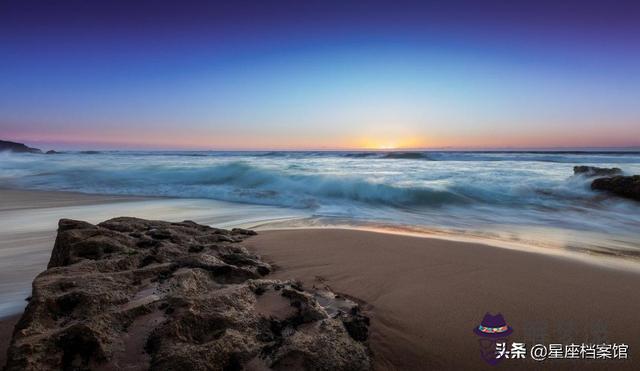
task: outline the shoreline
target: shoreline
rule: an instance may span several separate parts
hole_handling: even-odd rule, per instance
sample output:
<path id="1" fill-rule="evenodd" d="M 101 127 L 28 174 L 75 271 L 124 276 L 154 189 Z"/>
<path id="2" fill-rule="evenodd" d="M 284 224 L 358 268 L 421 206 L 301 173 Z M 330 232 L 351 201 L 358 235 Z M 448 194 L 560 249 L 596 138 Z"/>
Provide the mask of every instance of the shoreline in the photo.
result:
<path id="1" fill-rule="evenodd" d="M 72 191 L 23 189 L 19 188 L 0 187 L 0 193 L 3 197 L 0 200 L 0 212 L 10 211 L 27 210 L 36 208 L 41 209 L 72 206 L 83 206 L 109 203 L 128 202 L 143 201 L 157 199 L 162 199 L 162 197 L 138 196 L 86 193 Z M 33 204 L 37 202 L 37 207 Z"/>
<path id="2" fill-rule="evenodd" d="M 278 231 L 329 230 L 360 231 L 388 235 L 447 241 L 458 243 L 475 244 L 484 245 L 495 248 L 525 252 L 563 258 L 586 264 L 612 269 L 623 270 L 640 273 L 640 257 L 628 255 L 616 255 L 596 252 L 591 250 L 575 251 L 558 247 L 538 246 L 531 244 L 477 237 L 470 237 L 465 234 L 445 233 L 434 233 L 426 231 L 414 231 L 409 227 L 405 228 L 385 225 L 376 226 L 339 225 L 318 226 L 276 227 L 261 229 L 256 227 L 256 231 L 265 232 Z"/>
<path id="3" fill-rule="evenodd" d="M 377 369 L 418 369 L 426 365 L 438 368 L 480 367 L 476 339 L 468 334 L 486 311 L 503 313 L 510 324 L 521 332 L 533 323 L 547 322 L 552 327 L 564 322 L 574 322 L 580 330 L 572 341 L 581 342 L 589 339 L 584 329 L 604 314 L 610 315 L 608 329 L 613 341 L 629 343 L 633 355 L 640 347 L 640 340 L 635 340 L 640 329 L 634 320 L 640 309 L 640 301 L 634 289 L 640 286 L 639 270 L 591 262 L 608 260 L 600 256 L 590 258 L 583 253 L 572 253 L 573 257 L 528 249 L 504 248 L 477 241 L 455 241 L 438 236 L 398 234 L 387 231 L 351 228 L 307 228 L 259 230 L 259 235 L 246 240 L 247 246 L 277 267 L 271 278 L 299 279 L 306 285 L 327 285 L 335 291 L 363 302 L 364 310 L 372 317 L 371 338 Z M 252 207 L 206 200 L 176 199 L 130 200 L 106 195 L 104 203 L 89 201 L 94 196 L 64 192 L 10 190 L 24 196 L 21 209 L 0 204 L 0 214 L 12 221 L 0 231 L 0 251 L 4 265 L 13 271 L 0 271 L 5 294 L 12 291 L 23 309 L 25 304 L 23 292 L 10 287 L 14 283 L 30 290 L 32 277 L 46 269 L 56 232 L 48 226 L 69 212 L 84 220 L 103 221 L 110 215 L 151 214 L 156 219 L 194 219 L 217 225 L 241 216 L 248 210 L 266 210 L 270 208 Z M 0 323 L 3 339 L 8 337 L 21 313 L 16 306 L 15 311 L 1 314 Z M 211 215 L 211 207 L 231 207 L 232 215 Z M 465 353 L 453 362 L 444 354 L 448 352 Z M 38 207 L 40 200 L 47 198 L 56 206 Z M 557 334 L 550 330 L 548 341 L 558 341 Z M 602 363 L 586 364 L 586 369 L 603 367 Z M 631 362 L 613 365 L 628 367 Z M 574 259 L 577 254 L 586 259 Z M 0 195 L 8 191 L 0 188 Z"/>
<path id="4" fill-rule="evenodd" d="M 239 227 L 255 229 L 259 231 L 339 229 L 370 232 L 464 243 L 489 245 L 498 248 L 565 258 L 597 266 L 635 272 L 640 272 L 640 258 L 591 253 L 587 251 L 572 251 L 567 248 L 543 247 L 525 243 L 519 244 L 513 241 L 503 241 L 464 234 L 440 233 L 386 225 L 361 223 L 356 221 L 351 225 L 319 225 L 322 221 L 303 214 L 295 215 L 296 210 L 201 199 L 181 199 L 161 197 L 141 197 L 110 195 L 99 195 L 60 191 L 25 190 L 0 188 L 0 215 L 7 221 L 0 230 L 0 297 L 5 299 L 0 308 L 0 315 L 19 313 L 25 306 L 24 299 L 30 291 L 30 283 L 36 275 L 45 269 L 55 237 L 57 221 L 62 217 L 80 219 L 95 223 L 117 216 L 135 216 L 143 218 L 176 221 L 190 219 L 199 223 L 221 227 Z"/>
<path id="5" fill-rule="evenodd" d="M 254 220 L 250 223 L 238 224 L 237 226 L 254 229 L 258 231 L 305 229 L 335 229 L 356 230 L 415 237 L 440 239 L 457 242 L 475 243 L 489 245 L 494 247 L 561 256 L 597 265 L 603 265 L 619 269 L 640 270 L 640 252 L 621 250 L 617 251 L 604 247 L 578 249 L 572 246 L 560 246 L 529 239 L 510 238 L 506 236 L 498 236 L 494 230 L 483 234 L 478 230 L 449 229 L 441 227 L 428 227 L 417 225 L 387 224 L 376 221 L 356 220 L 341 222 L 343 218 L 315 217 L 301 214 L 294 217 Z M 145 196 L 87 193 L 72 191 L 27 189 L 0 187 L 0 212 L 22 210 L 77 206 L 88 206 L 113 203 L 166 201 L 183 202 L 210 202 L 238 208 L 246 207 L 271 208 L 290 211 L 294 213 L 299 210 L 276 206 L 259 205 L 202 198 L 181 198 L 165 196 Z M 27 206 L 9 208 L 7 204 L 21 205 L 27 202 Z M 322 218 L 331 222 L 316 225 Z M 33 206 L 33 202 L 43 202 L 44 206 Z M 533 227 L 519 228 L 523 230 L 533 230 Z M 19 198 L 8 201 L 17 195 Z M 166 220 L 163 215 L 159 220 Z"/>
<path id="6" fill-rule="evenodd" d="M 604 248 L 597 250 L 587 248 L 579 250 L 569 246 L 554 246 L 536 241 L 502 238 L 491 231 L 485 236 L 474 230 L 450 230 L 437 227 L 425 227 L 416 225 L 388 224 L 375 221 L 354 220 L 350 224 L 348 219 L 309 216 L 302 213 L 291 217 L 273 218 L 255 218 L 251 220 L 240 220 L 238 224 L 221 223 L 214 218 L 207 220 L 207 215 L 201 212 L 193 214 L 191 210 L 181 213 L 175 212 L 175 208 L 186 206 L 190 207 L 198 203 L 210 203 L 231 209 L 252 207 L 288 211 L 294 214 L 299 210 L 286 208 L 198 198 L 181 198 L 161 196 L 132 196 L 126 195 L 85 193 L 73 191 L 23 189 L 16 188 L 0 187 L 0 214 L 16 212 L 27 212 L 39 209 L 72 208 L 92 207 L 102 205 L 124 204 L 137 205 L 146 204 L 150 206 L 154 204 L 160 205 L 175 203 L 174 210 L 166 210 L 158 219 L 163 220 L 181 218 L 193 219 L 200 223 L 211 224 L 220 227 L 237 227 L 250 228 L 259 231 L 303 230 L 308 229 L 343 229 L 431 239 L 440 239 L 449 241 L 488 245 L 499 248 L 537 253 L 568 258 L 592 264 L 635 271 L 640 269 L 640 253 L 626 254 L 622 251 L 614 251 Z M 54 226 L 59 218 L 52 216 Z M 105 218 L 93 218 L 96 223 Z M 7 232 L 5 227 L 0 233 Z"/>

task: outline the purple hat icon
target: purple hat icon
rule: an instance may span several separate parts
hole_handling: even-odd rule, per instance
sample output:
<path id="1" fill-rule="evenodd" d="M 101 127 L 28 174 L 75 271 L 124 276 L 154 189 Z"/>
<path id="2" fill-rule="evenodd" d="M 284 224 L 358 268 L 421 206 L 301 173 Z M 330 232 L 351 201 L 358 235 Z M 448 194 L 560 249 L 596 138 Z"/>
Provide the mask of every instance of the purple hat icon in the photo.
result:
<path id="1" fill-rule="evenodd" d="M 513 331 L 512 327 L 508 326 L 505 321 L 501 313 L 494 315 L 486 313 L 480 325 L 473 329 L 477 335 L 485 337 L 494 338 L 504 337 L 510 335 Z"/>

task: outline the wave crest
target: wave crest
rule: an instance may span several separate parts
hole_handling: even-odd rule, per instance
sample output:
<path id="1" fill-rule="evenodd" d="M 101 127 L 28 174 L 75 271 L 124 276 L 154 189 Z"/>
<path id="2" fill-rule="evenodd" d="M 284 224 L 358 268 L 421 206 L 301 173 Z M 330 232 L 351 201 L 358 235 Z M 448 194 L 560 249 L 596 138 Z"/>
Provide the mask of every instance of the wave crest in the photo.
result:
<path id="1" fill-rule="evenodd" d="M 47 189 L 63 189 L 87 192 L 138 195 L 157 195 L 178 197 L 203 198 L 301 208 L 317 207 L 333 200 L 406 208 L 432 206 L 468 202 L 467 198 L 449 190 L 423 187 L 404 187 L 378 183 L 350 176 L 337 176 L 306 174 L 293 174 L 282 171 L 253 166 L 245 162 L 231 162 L 231 163 L 202 167 L 180 167 L 152 166 L 128 168 L 80 168 L 74 167 L 52 171 L 44 170 L 33 175 L 22 177 L 17 180 L 28 186 Z"/>

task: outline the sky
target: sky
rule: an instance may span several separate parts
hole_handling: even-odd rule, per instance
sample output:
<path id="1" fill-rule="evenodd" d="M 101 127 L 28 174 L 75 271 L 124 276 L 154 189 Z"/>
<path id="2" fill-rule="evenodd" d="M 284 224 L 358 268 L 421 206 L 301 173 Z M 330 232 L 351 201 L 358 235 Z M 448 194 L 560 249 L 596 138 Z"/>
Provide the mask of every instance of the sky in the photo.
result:
<path id="1" fill-rule="evenodd" d="M 276 149 L 515 148 L 640 147 L 640 3 L 636 1 L 390 1 L 173 1 L 61 1 L 3 0 L 0 4 L 0 139 L 20 141 L 43 148 L 76 149 Z"/>

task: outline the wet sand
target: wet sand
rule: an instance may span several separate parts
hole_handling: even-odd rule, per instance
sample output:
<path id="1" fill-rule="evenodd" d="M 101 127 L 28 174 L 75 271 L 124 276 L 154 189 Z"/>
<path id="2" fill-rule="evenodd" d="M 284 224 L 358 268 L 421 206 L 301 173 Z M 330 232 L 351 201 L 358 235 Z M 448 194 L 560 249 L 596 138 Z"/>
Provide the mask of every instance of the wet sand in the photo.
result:
<path id="1" fill-rule="evenodd" d="M 485 312 L 502 313 L 514 331 L 508 341 L 531 343 L 612 342 L 629 344 L 629 358 L 640 358 L 640 324 L 637 320 L 640 309 L 640 274 L 631 270 L 618 270 L 567 258 L 507 249 L 478 244 L 351 230 L 306 229 L 299 230 L 265 231 L 247 241 L 247 246 L 278 266 L 273 278 L 299 279 L 306 285 L 328 285 L 334 290 L 364 301 L 372 320 L 370 340 L 377 370 L 470 369 L 493 369 L 481 360 L 478 339 L 471 330 L 480 323 Z M 505 369 L 550 367 L 557 369 L 639 369 L 632 361 L 547 360 L 542 364 L 531 361 L 506 360 L 500 366 Z"/>
<path id="2" fill-rule="evenodd" d="M 102 204 L 109 203 L 129 201 L 138 201 L 150 198 L 125 196 L 103 195 L 97 195 L 72 192 L 34 191 L 29 190 L 7 189 L 0 188 L 0 212 L 29 209 L 39 209 L 61 207 Z"/>

